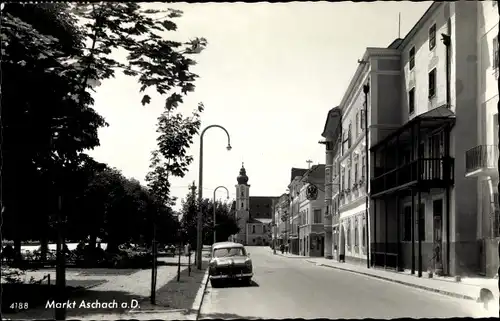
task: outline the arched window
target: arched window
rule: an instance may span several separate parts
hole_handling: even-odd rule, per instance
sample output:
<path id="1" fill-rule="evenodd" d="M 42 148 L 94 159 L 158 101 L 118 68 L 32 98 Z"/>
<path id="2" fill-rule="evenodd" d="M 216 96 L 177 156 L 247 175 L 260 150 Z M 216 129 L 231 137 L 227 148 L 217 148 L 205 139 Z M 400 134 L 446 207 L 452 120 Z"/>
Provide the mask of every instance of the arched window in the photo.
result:
<path id="1" fill-rule="evenodd" d="M 244 202 L 241 202 L 241 209 L 244 209 Z"/>
<path id="2" fill-rule="evenodd" d="M 255 234 L 256 232 L 256 227 L 254 224 L 252 227 L 252 233 Z"/>
<path id="3" fill-rule="evenodd" d="M 354 250 L 357 254 L 359 251 L 359 228 L 358 226 L 359 222 L 358 218 L 355 218 L 354 225 Z"/>
<path id="4" fill-rule="evenodd" d="M 350 221 L 347 221 L 346 224 L 345 229 L 346 227 L 346 246 L 348 251 L 351 251 L 351 226 Z"/>
<path id="5" fill-rule="evenodd" d="M 366 244 L 367 240 L 366 235 L 366 223 L 365 218 L 363 218 L 362 223 L 362 248 L 363 254 L 366 254 Z"/>

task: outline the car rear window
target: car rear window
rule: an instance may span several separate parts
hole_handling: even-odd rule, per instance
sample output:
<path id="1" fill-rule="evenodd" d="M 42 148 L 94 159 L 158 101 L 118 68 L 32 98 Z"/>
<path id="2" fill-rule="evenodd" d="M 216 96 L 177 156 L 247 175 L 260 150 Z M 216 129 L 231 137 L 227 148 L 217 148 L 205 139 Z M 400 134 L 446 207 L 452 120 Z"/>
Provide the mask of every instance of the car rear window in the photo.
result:
<path id="1" fill-rule="evenodd" d="M 246 254 L 245 249 L 240 247 L 235 247 L 231 248 L 221 248 L 215 249 L 213 253 L 213 257 L 217 258 L 221 257 L 238 256 L 245 256 Z"/>

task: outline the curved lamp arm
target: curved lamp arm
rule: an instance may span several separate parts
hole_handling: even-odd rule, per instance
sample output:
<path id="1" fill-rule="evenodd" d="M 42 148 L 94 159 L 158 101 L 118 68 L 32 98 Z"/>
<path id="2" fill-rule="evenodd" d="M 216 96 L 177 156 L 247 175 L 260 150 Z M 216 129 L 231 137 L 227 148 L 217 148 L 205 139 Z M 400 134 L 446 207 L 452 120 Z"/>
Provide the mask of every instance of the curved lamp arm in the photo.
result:
<path id="1" fill-rule="evenodd" d="M 216 191 L 220 188 L 222 188 L 226 190 L 227 194 L 227 199 L 229 199 L 229 193 L 228 189 L 224 186 L 217 186 L 219 187 L 215 188 L 214 193 L 213 200 L 214 198 L 214 202 L 215 204 Z"/>
<path id="2" fill-rule="evenodd" d="M 227 134 L 228 142 L 227 150 L 231 150 L 232 148 L 230 142 L 230 136 L 227 130 L 223 127 L 219 125 L 209 125 L 202 131 L 200 137 L 201 135 L 201 140 L 203 140 L 203 137 L 205 133 L 208 129 L 216 127 L 221 129 Z"/>

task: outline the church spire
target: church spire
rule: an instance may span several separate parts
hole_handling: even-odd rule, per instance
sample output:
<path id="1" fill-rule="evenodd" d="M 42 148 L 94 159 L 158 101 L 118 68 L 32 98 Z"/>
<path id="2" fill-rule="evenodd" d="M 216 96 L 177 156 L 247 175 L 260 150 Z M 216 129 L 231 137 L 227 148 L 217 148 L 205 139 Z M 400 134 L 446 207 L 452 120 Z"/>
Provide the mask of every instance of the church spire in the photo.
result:
<path id="1" fill-rule="evenodd" d="M 237 178 L 238 184 L 247 184 L 249 178 L 248 177 L 246 174 L 246 171 L 244 167 L 244 163 L 242 161 L 242 166 L 240 170 L 239 174 Z"/>

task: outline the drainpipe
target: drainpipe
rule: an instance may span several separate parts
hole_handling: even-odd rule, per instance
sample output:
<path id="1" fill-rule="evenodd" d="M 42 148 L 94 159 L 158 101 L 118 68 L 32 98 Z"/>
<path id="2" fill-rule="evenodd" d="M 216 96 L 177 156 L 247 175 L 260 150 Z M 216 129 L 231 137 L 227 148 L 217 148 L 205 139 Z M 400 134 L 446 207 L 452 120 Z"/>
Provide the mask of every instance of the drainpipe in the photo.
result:
<path id="1" fill-rule="evenodd" d="M 368 94 L 370 89 L 369 84 L 363 85 L 363 90 L 365 98 L 364 111 L 365 117 L 364 121 L 365 133 L 365 195 L 366 193 L 365 202 L 365 231 L 366 239 L 367 261 L 367 268 L 370 268 L 370 257 L 371 253 L 369 237 L 369 181 L 370 183 L 369 174 L 369 141 L 368 134 L 369 136 L 368 123 Z"/>
<path id="2" fill-rule="evenodd" d="M 500 291 L 500 265 L 497 272 L 499 276 L 498 287 L 499 293 Z M 497 110 L 500 115 L 500 100 L 497 104 Z M 500 243 L 499 241 L 498 248 L 498 255 L 500 261 Z M 497 169 L 500 169 L 500 155 L 497 164 Z M 500 94 L 500 80 L 496 80 L 498 81 L 498 91 Z M 497 9 L 500 16 L 500 7 L 497 3 Z M 497 316 L 500 316 L 500 298 L 499 301 L 499 315 Z M 498 30 L 498 35 L 500 39 L 500 27 Z M 498 136 L 500 137 L 500 130 L 499 128 Z M 498 185 L 499 191 L 500 189 L 500 181 Z M 500 138 L 499 140 L 499 149 L 500 147 Z"/>
<path id="3" fill-rule="evenodd" d="M 448 19 L 448 34 L 441 34 L 443 43 L 446 48 L 446 100 L 447 108 L 451 108 L 451 101 L 450 78 L 450 67 L 451 45 L 451 24 Z M 447 274 L 450 275 L 450 193 L 450 188 L 447 184 L 446 191 L 446 256 Z M 450 160 L 449 157 L 449 141 L 450 137 L 449 132 L 452 129 L 448 126 L 446 130 L 447 131 L 445 139 L 446 149 L 445 147 L 447 169 L 449 169 Z"/>

